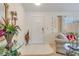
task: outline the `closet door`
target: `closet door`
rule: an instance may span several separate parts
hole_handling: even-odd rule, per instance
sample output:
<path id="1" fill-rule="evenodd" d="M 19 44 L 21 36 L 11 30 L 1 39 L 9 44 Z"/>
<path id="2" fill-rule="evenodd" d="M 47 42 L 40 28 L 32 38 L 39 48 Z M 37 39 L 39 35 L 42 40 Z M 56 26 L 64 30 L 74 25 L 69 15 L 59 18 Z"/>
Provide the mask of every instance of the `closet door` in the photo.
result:
<path id="1" fill-rule="evenodd" d="M 30 42 L 28 43 L 43 43 L 43 30 L 42 32 L 43 26 L 43 16 L 31 16 L 29 22 L 30 27 L 29 25 L 30 35 Z"/>

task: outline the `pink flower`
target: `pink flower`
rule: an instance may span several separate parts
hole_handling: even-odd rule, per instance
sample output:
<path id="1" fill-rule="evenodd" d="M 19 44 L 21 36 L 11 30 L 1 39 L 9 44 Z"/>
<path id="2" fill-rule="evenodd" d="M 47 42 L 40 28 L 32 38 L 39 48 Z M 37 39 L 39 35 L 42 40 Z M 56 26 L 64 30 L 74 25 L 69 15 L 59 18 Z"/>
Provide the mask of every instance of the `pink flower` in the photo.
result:
<path id="1" fill-rule="evenodd" d="M 76 40 L 75 35 L 70 34 L 68 35 L 67 36 L 68 40 L 71 41 L 75 40 L 75 38 Z"/>
<path id="2" fill-rule="evenodd" d="M 0 37 L 2 37 L 5 33 L 5 31 L 4 30 L 0 30 Z"/>

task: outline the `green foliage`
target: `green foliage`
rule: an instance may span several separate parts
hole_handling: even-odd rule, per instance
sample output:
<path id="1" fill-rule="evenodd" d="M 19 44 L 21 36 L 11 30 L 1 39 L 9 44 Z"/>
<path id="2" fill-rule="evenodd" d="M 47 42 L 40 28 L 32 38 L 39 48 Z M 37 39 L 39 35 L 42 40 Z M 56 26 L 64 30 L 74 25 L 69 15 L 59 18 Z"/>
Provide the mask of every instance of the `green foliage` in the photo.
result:
<path id="1" fill-rule="evenodd" d="M 68 32 L 68 34 L 77 35 L 79 34 L 75 32 Z"/>
<path id="2" fill-rule="evenodd" d="M 22 45 L 17 48 L 17 44 L 14 48 L 13 46 L 13 49 L 8 50 L 4 47 L 0 47 L 0 56 L 15 56 L 19 55 L 18 50 Z M 15 44 L 14 43 L 14 45 L 15 45 Z"/>
<path id="3" fill-rule="evenodd" d="M 6 28 L 6 32 L 9 33 L 18 33 L 18 30 L 16 30 L 20 28 L 18 28 L 19 26 L 17 28 L 15 27 L 11 24 L 8 24 L 4 27 Z"/>
<path id="4" fill-rule="evenodd" d="M 4 28 L 4 24 L 0 24 L 0 29 L 3 29 Z"/>

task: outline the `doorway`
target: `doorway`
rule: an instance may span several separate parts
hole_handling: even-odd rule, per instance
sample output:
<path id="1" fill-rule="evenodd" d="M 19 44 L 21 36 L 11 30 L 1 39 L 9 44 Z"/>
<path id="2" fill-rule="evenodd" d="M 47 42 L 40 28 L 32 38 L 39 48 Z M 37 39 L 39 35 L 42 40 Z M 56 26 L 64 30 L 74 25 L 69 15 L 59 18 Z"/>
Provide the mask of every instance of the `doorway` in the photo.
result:
<path id="1" fill-rule="evenodd" d="M 43 25 L 43 16 L 31 16 L 29 20 L 29 27 L 30 35 L 30 39 L 29 43 L 31 44 L 32 43 L 43 43 L 43 38 L 44 40 L 43 35 L 43 29 L 42 31 Z"/>

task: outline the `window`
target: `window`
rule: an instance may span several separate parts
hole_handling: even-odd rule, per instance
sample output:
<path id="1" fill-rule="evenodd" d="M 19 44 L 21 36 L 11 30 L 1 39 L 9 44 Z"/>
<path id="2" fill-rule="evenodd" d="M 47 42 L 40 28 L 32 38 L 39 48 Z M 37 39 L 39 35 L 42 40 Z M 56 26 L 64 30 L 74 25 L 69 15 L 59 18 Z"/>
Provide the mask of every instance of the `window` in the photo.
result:
<path id="1" fill-rule="evenodd" d="M 79 17 L 73 16 L 64 16 L 64 20 L 63 18 L 64 22 L 64 25 L 70 24 L 79 23 Z"/>
<path id="2" fill-rule="evenodd" d="M 70 31 L 75 32 L 79 32 L 79 17 L 77 16 L 63 16 L 62 25 L 62 32 L 72 32 Z"/>

